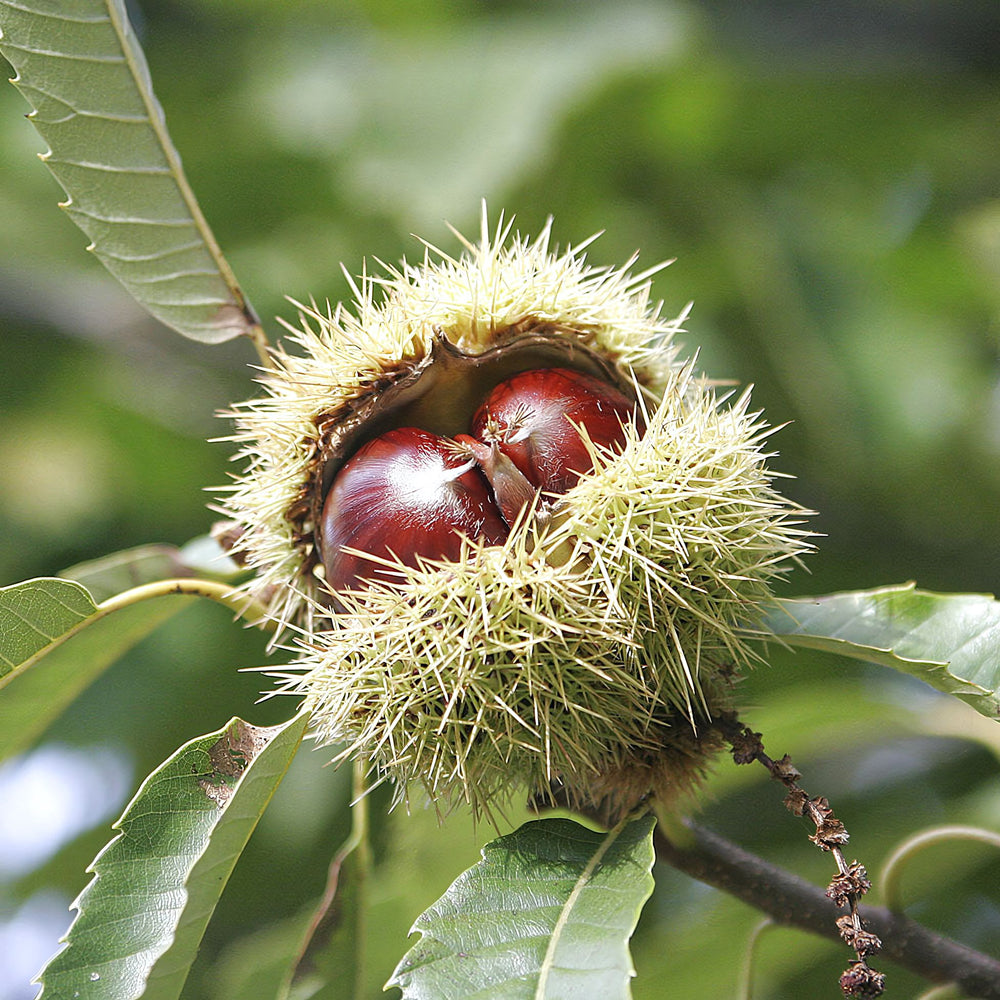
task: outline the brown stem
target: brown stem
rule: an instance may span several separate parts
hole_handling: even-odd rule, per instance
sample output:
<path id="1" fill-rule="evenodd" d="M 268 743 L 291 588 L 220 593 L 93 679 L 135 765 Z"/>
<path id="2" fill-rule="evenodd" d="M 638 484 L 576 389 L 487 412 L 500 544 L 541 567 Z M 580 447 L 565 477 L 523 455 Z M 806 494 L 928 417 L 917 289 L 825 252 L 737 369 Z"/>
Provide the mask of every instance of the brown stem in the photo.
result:
<path id="1" fill-rule="evenodd" d="M 842 975 L 840 982 L 844 996 L 866 999 L 881 997 L 885 989 L 885 976 L 868 965 L 868 958 L 881 950 L 882 944 L 877 934 L 865 927 L 859 912 L 859 900 L 872 887 L 864 867 L 857 862 L 848 863 L 841 848 L 849 842 L 849 834 L 824 797 L 811 797 L 799 786 L 800 774 L 787 755 L 776 761 L 765 752 L 760 734 L 743 725 L 735 715 L 725 715 L 718 720 L 718 726 L 730 744 L 734 760 L 738 765 L 758 762 L 766 768 L 772 777 L 789 789 L 784 804 L 794 815 L 806 817 L 814 823 L 817 832 L 809 837 L 820 849 L 831 853 L 839 870 L 825 894 L 838 906 L 846 905 L 849 911 L 835 920 L 839 935 L 856 952 L 856 959 Z"/>
<path id="2" fill-rule="evenodd" d="M 741 900 L 770 916 L 775 922 L 839 941 L 841 935 L 829 916 L 831 903 L 824 890 L 746 851 L 726 839 L 687 820 L 694 846 L 680 848 L 666 837 L 659 826 L 654 836 L 658 859 Z M 979 1000 L 1000 1000 L 1000 961 L 932 931 L 883 907 L 859 906 L 860 918 L 881 938 L 883 956 L 934 983 L 956 983 L 967 996 Z"/>

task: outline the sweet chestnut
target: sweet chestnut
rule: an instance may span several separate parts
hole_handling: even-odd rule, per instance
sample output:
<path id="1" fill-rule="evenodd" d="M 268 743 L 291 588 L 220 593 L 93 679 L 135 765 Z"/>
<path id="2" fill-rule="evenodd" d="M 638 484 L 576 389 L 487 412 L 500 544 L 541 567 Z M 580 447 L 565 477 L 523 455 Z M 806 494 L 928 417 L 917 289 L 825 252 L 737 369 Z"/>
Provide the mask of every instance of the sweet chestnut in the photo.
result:
<path id="1" fill-rule="evenodd" d="M 406 565 L 415 566 L 419 558 L 458 559 L 463 536 L 491 545 L 503 543 L 509 530 L 491 496 L 489 485 L 472 458 L 462 454 L 450 440 L 417 428 L 405 427 L 391 430 L 363 445 L 340 469 L 324 502 L 321 521 L 320 542 L 327 583 L 332 590 L 350 589 L 373 577 L 392 579 L 392 570 L 344 548 L 391 560 L 393 554 Z"/>
<path id="2" fill-rule="evenodd" d="M 582 425 L 593 444 L 618 449 L 625 443 L 625 427 L 633 418 L 636 403 L 616 388 L 591 376 L 566 368 L 549 368 L 521 372 L 496 386 L 473 417 L 471 437 L 497 446 L 514 464 L 532 485 L 546 493 L 561 494 L 573 487 L 580 477 L 593 469 L 593 461 L 577 429 Z"/>
<path id="3" fill-rule="evenodd" d="M 365 443 L 339 470 L 325 499 L 320 522 L 319 540 L 328 586 L 333 591 L 356 588 L 375 577 L 391 580 L 394 570 L 362 555 L 398 559 L 407 566 L 416 566 L 419 558 L 455 560 L 461 552 L 462 536 L 491 545 L 503 543 L 525 507 L 539 492 L 561 495 L 593 468 L 592 458 L 580 435 L 581 426 L 595 445 L 617 448 L 625 442 L 625 425 L 634 418 L 635 402 L 611 385 L 571 369 L 549 368 L 525 371 L 497 384 L 474 414 L 470 434 L 458 434 L 453 440 L 410 426 L 391 430 Z"/>

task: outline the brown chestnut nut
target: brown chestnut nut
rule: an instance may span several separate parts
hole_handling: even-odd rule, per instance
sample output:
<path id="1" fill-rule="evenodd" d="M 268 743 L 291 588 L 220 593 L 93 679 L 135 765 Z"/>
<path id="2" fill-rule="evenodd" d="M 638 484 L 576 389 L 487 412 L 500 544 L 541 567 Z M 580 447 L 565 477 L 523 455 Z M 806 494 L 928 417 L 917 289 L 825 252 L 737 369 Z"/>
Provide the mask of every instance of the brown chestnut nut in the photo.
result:
<path id="1" fill-rule="evenodd" d="M 334 591 L 356 588 L 370 578 L 393 579 L 393 571 L 361 556 L 342 550 L 346 547 L 387 559 L 397 558 L 407 566 L 415 566 L 419 558 L 455 560 L 460 556 L 463 535 L 491 546 L 506 540 L 508 528 L 492 498 L 489 485 L 473 459 L 448 439 L 417 428 L 405 427 L 391 430 L 363 445 L 340 469 L 324 501 L 320 529 L 320 543 L 327 584 Z"/>
<path id="2" fill-rule="evenodd" d="M 580 477 L 593 469 L 593 462 L 578 429 L 582 424 L 592 443 L 609 448 L 621 448 L 626 440 L 625 426 L 634 418 L 635 401 L 613 386 L 589 375 L 565 368 L 549 368 L 522 372 L 497 385 L 473 417 L 471 437 L 497 446 L 533 486 L 547 493 L 562 494 L 574 486 Z"/>

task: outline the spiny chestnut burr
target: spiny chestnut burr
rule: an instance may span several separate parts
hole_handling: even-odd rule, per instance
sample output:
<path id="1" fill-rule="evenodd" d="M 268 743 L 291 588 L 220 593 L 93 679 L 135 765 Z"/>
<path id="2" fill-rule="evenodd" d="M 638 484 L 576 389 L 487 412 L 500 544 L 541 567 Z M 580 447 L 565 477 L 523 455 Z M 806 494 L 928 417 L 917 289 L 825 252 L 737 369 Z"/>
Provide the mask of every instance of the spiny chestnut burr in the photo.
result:
<path id="1" fill-rule="evenodd" d="M 523 372 L 497 385 L 473 417 L 471 437 L 497 446 L 514 464 L 532 485 L 547 493 L 563 494 L 575 485 L 580 477 L 593 469 L 593 461 L 578 428 L 582 425 L 593 444 L 609 448 L 620 448 L 626 440 L 625 426 L 634 418 L 635 402 L 614 387 L 586 374 L 566 368 L 551 368 Z"/>
<path id="2" fill-rule="evenodd" d="M 484 211 L 481 234 L 453 258 L 428 247 L 422 261 L 360 276 L 353 305 L 300 306 L 301 321 L 261 376 L 263 393 L 232 408 L 244 471 L 224 491 L 223 508 L 236 523 L 249 578 L 242 590 L 265 604 L 279 636 L 294 635 L 297 656 L 277 672 L 281 692 L 302 697 L 315 738 L 371 765 L 393 781 L 402 800 L 417 781 L 437 803 L 467 802 L 482 816 L 517 796 L 564 788 L 566 800 L 616 820 L 650 793 L 664 801 L 691 787 L 713 750 L 706 723 L 732 708 L 732 676 L 752 662 L 772 582 L 811 548 L 801 508 L 776 492 L 767 464 L 769 430 L 744 391 L 720 398 L 672 342 L 688 316 L 663 317 L 652 293 L 651 270 L 590 266 L 581 247 L 556 249 L 549 225 L 533 239 L 514 233 L 508 220 L 493 229 Z M 421 524 L 427 509 L 412 498 L 381 495 L 390 473 L 377 467 L 358 472 L 364 449 L 381 449 L 406 427 L 449 436 L 431 449 L 437 477 L 432 525 Z M 575 404 L 546 417 L 563 370 L 583 395 L 591 376 L 601 380 L 601 401 L 588 416 Z M 453 490 L 470 483 L 458 516 L 450 516 Z M 566 444 L 550 458 L 551 426 Z M 361 552 L 360 561 L 341 560 L 345 545 Z M 528 387 L 538 377 L 546 384 L 540 400 Z"/>
<path id="3" fill-rule="evenodd" d="M 419 558 L 455 560 L 460 556 L 463 535 L 490 545 L 503 543 L 509 530 L 491 496 L 488 484 L 471 459 L 463 456 L 450 440 L 417 428 L 406 427 L 392 430 L 366 443 L 340 470 L 324 502 L 321 524 L 321 545 L 328 586 L 334 591 L 348 589 L 380 573 L 379 564 L 344 549 L 354 549 L 389 560 L 393 554 L 407 566 L 415 566 Z M 392 573 L 387 567 L 380 574 Z"/>

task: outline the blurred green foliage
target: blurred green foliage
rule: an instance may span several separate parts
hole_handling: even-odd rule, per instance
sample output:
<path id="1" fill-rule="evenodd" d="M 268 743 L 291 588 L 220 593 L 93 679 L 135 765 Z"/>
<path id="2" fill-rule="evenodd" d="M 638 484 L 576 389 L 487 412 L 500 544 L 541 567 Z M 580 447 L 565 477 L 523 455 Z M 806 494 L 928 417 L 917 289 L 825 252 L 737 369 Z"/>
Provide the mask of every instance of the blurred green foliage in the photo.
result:
<path id="1" fill-rule="evenodd" d="M 671 315 L 694 299 L 686 344 L 710 375 L 755 384 L 755 400 L 777 425 L 775 468 L 798 477 L 785 490 L 818 513 L 819 551 L 784 592 L 813 593 L 915 579 L 925 589 L 995 591 L 1000 563 L 1000 10 L 994 0 L 844 0 L 820 6 L 773 0 L 655 3 L 331 0 L 146 0 L 133 10 L 159 95 L 194 188 L 238 277 L 274 336 L 274 316 L 295 317 L 284 297 L 335 301 L 350 294 L 339 267 L 422 254 L 410 232 L 455 252 L 445 221 L 474 236 L 481 197 L 534 233 L 551 212 L 561 244 L 607 230 L 588 255 L 597 264 L 679 258 L 653 285 Z M 54 206 L 61 193 L 33 155 L 42 148 L 14 88 L 0 89 L 0 218 L 0 308 L 4 381 L 0 408 L 0 582 L 8 583 L 146 541 L 184 543 L 211 523 L 204 487 L 225 482 L 230 445 L 205 441 L 228 432 L 214 412 L 253 393 L 250 345 L 203 348 L 154 326 L 83 250 L 84 238 Z M 852 848 L 873 872 L 898 838 L 937 821 L 1000 824 L 997 727 L 961 706 L 863 665 L 831 671 L 820 657 L 779 655 L 745 683 L 746 716 L 774 755 L 791 752 L 811 793 L 828 795 L 853 834 Z M 291 704 L 253 701 L 268 680 L 236 669 L 280 658 L 214 606 L 189 610 L 115 666 L 51 731 L 51 741 L 124 748 L 138 779 L 182 742 L 240 715 L 263 724 L 288 716 Z M 267 814 L 224 897 L 186 996 L 265 996 L 247 972 L 322 886 L 330 853 L 347 831 L 345 775 L 305 752 Z M 733 996 L 757 913 L 665 869 L 635 938 L 636 997 Z M 408 925 L 475 856 L 490 833 L 457 814 L 443 828 L 421 806 L 380 823 L 372 997 L 404 951 Z M 721 761 L 703 808 L 703 821 L 750 848 L 823 884 L 832 871 L 762 778 Z M 984 950 L 1000 951 L 1000 862 L 979 849 L 944 852 L 913 874 L 913 915 Z M 761 939 L 756 996 L 835 997 L 846 950 L 779 930 Z M 0 886 L 0 920 L 44 886 L 73 897 L 85 883 L 84 867 L 109 834 L 104 825 L 70 843 L 42 868 Z M 915 995 L 918 983 L 890 967 L 893 996 Z M 373 814 L 385 815 L 386 794 L 376 792 Z"/>

